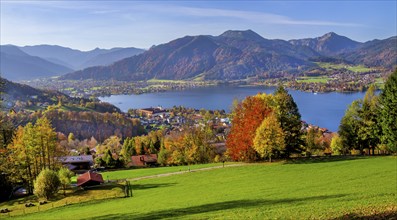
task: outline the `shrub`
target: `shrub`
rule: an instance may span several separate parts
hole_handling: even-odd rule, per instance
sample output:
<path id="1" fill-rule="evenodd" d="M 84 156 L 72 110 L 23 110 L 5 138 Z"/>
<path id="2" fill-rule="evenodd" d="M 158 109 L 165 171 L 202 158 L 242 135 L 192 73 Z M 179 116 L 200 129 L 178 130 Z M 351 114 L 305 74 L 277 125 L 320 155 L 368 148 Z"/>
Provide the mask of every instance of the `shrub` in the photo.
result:
<path id="1" fill-rule="evenodd" d="M 43 169 L 37 177 L 34 183 L 34 194 L 40 198 L 44 198 L 48 200 L 50 198 L 57 192 L 61 182 L 56 172 L 52 170 L 48 169 Z"/>

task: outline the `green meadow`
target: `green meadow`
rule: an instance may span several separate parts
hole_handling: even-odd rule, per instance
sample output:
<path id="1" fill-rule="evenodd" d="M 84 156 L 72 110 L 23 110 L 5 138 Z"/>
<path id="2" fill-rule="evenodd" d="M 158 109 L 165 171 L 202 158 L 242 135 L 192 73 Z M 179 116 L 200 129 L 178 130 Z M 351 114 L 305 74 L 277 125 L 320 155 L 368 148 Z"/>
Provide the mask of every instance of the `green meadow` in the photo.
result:
<path id="1" fill-rule="evenodd" d="M 310 77 L 299 77 L 297 81 L 297 82 L 302 83 L 326 83 L 331 80 L 332 80 L 332 79 L 326 76 L 314 76 Z"/>
<path id="2" fill-rule="evenodd" d="M 27 215 L 20 215 L 19 219 L 87 219 L 320 219 L 357 218 L 386 215 L 390 217 L 397 215 L 397 157 L 349 157 L 348 158 L 318 159 L 308 159 L 291 162 L 244 164 L 240 166 L 236 166 L 192 172 L 176 175 L 132 181 L 133 197 L 98 200 L 69 205 Z M 129 175 L 118 170 L 111 178 L 125 178 Z M 129 171 L 132 178 L 136 176 L 133 171 Z M 146 169 L 135 170 L 142 173 Z M 147 169 L 148 174 L 153 169 Z"/>
<path id="3" fill-rule="evenodd" d="M 167 167 L 147 168 L 143 168 L 126 170 L 122 170 L 106 172 L 101 173 L 104 179 L 107 180 L 112 180 L 129 179 L 142 177 L 155 175 L 162 174 L 178 172 L 183 171 L 189 171 L 189 169 L 192 171 L 199 169 L 213 167 L 222 166 L 222 164 L 220 163 L 212 163 L 208 164 L 196 164 L 188 166 L 173 166 Z M 236 163 L 230 162 L 225 162 L 225 166 L 233 164 L 237 164 Z"/>
<path id="4" fill-rule="evenodd" d="M 369 68 L 362 65 L 357 65 L 339 64 L 323 62 L 317 62 L 316 64 L 321 68 L 338 70 L 339 69 L 346 69 L 353 72 L 357 73 L 368 72 L 373 70 L 373 68 Z"/>

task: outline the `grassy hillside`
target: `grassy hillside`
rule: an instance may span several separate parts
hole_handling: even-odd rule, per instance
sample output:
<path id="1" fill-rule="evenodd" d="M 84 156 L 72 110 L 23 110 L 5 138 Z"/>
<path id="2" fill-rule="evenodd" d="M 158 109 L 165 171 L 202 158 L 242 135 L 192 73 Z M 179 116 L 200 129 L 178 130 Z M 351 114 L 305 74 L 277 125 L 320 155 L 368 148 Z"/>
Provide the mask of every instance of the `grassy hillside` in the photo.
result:
<path id="1" fill-rule="evenodd" d="M 358 73 L 360 73 L 374 71 L 374 70 L 375 69 L 366 67 L 363 65 L 354 65 L 342 64 L 338 64 L 322 62 L 318 62 L 315 64 L 320 65 L 318 66 L 327 70 L 335 70 L 346 69 L 353 72 Z"/>
<path id="2" fill-rule="evenodd" d="M 276 219 L 330 219 L 344 217 L 349 218 L 367 216 L 386 212 L 390 215 L 397 215 L 396 191 L 397 187 L 396 157 L 357 157 L 349 160 L 331 161 L 304 161 L 299 163 L 279 164 L 256 164 L 203 171 L 137 181 L 132 183 L 134 197 L 100 201 L 94 201 L 57 208 L 42 212 L 20 217 L 24 219 L 69 219 L 72 215 L 74 219 L 155 219 L 166 218 L 173 219 L 177 218 L 188 219 Z"/>

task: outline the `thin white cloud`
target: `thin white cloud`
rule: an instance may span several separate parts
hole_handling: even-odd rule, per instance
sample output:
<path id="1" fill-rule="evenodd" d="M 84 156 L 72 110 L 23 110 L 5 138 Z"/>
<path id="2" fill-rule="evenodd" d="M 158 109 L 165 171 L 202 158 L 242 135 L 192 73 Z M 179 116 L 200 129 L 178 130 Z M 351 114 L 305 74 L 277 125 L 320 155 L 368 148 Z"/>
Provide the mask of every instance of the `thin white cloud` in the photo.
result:
<path id="1" fill-rule="evenodd" d="M 120 12 L 120 10 L 94 10 L 96 11 L 92 11 L 91 14 L 102 14 L 100 15 L 107 14 L 111 14 Z"/>
<path id="2" fill-rule="evenodd" d="M 291 25 L 331 26 L 352 27 L 362 27 L 365 26 L 361 24 L 344 22 L 343 23 L 337 22 L 318 20 L 303 20 L 295 19 L 282 15 L 270 13 L 247 11 L 233 10 L 210 8 L 201 8 L 193 7 L 177 6 L 163 5 L 165 6 L 149 7 L 141 7 L 141 9 L 148 10 L 156 12 L 162 12 L 172 14 L 200 17 L 219 17 L 241 19 L 256 23 L 272 24 Z"/>

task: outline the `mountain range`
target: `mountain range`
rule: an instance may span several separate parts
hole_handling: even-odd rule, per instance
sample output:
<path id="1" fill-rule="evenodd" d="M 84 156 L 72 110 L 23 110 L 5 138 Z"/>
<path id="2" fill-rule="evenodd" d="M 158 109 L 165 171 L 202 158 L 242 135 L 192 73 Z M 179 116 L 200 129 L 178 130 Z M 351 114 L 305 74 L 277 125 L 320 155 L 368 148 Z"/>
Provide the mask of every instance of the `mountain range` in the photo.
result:
<path id="1" fill-rule="evenodd" d="M 111 79 L 125 81 L 156 79 L 197 80 L 238 80 L 253 77 L 276 77 L 281 74 L 298 74 L 314 68 L 319 68 L 315 61 L 324 60 L 335 60 L 346 63 L 391 69 L 396 68 L 397 50 L 397 36 L 382 40 L 374 40 L 363 43 L 355 41 L 332 32 L 326 34 L 321 37 L 291 40 L 273 40 L 264 38 L 252 30 L 240 31 L 229 30 L 218 36 L 203 35 L 195 36 L 187 36 L 153 47 L 146 51 L 135 48 L 96 49 L 89 51 L 81 51 L 54 45 L 44 45 L 17 47 L 11 45 L 1 46 L 1 72 L 3 77 L 12 80 L 22 80 L 63 75 L 58 79 L 70 79 L 77 80 L 86 79 L 107 80 Z"/>
<path id="2" fill-rule="evenodd" d="M 92 67 L 64 75 L 59 79 L 72 79 L 76 80 L 85 79 L 107 80 L 111 79 L 125 81 L 156 79 L 196 80 L 235 80 L 258 76 L 271 77 L 281 73 L 299 73 L 305 70 L 318 67 L 314 60 L 321 58 L 330 58 L 340 60 L 347 63 L 360 64 L 372 67 L 382 67 L 391 69 L 396 66 L 397 50 L 396 36 L 383 40 L 377 40 L 361 43 L 331 32 L 317 38 L 285 41 L 286 40 L 274 40 L 266 39 L 251 30 L 246 31 L 227 31 L 218 36 L 201 35 L 197 36 L 186 36 L 161 45 L 153 47 L 141 54 L 118 61 L 106 67 Z"/>
<path id="3" fill-rule="evenodd" d="M 108 65 L 116 61 L 120 60 L 124 58 L 133 56 L 140 53 L 144 52 L 145 50 L 131 47 L 129 48 L 120 48 L 104 49 L 96 48 L 92 50 L 88 51 L 82 51 L 65 47 L 54 45 L 37 45 L 35 46 L 28 46 L 20 47 L 21 50 L 30 55 L 35 56 L 41 57 L 43 58 L 59 64 L 65 65 L 75 70 L 83 69 L 92 66 Z"/>
<path id="4" fill-rule="evenodd" d="M 15 46 L 9 45 L 4 45 L 0 47 L 0 70 L 1 76 L 10 80 L 26 80 L 47 77 L 49 77 L 66 73 L 73 71 L 74 70 L 65 66 L 54 63 L 42 58 L 36 56 L 32 56 L 24 52 Z"/>
<path id="5" fill-rule="evenodd" d="M 123 48 L 101 49 L 97 48 L 90 51 L 82 51 L 55 45 L 43 45 L 19 47 L 12 45 L 3 45 L 0 47 L 1 53 L 1 57 L 0 64 L 2 76 L 10 80 L 27 80 L 39 78 L 57 76 L 92 66 L 97 66 L 108 65 L 123 58 L 130 57 L 143 52 L 143 49 L 133 48 Z"/>

